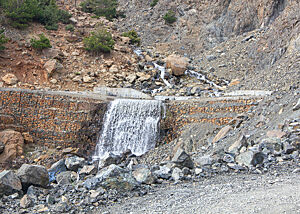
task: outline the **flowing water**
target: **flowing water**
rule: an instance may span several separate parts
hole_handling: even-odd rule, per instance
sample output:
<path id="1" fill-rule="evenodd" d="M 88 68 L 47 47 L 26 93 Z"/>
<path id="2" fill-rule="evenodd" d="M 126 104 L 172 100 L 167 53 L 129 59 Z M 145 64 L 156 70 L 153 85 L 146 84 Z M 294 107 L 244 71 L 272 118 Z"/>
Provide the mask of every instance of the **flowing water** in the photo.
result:
<path id="1" fill-rule="evenodd" d="M 146 100 L 124 99 L 117 99 L 112 101 L 105 116 L 104 123 L 97 145 L 95 154 L 93 158 L 95 160 L 99 160 L 107 153 L 111 153 L 115 155 L 120 155 L 129 150 L 134 154 L 138 156 L 142 155 L 151 149 L 154 148 L 159 134 L 159 122 L 161 117 L 162 107 L 162 102 L 157 100 Z"/>

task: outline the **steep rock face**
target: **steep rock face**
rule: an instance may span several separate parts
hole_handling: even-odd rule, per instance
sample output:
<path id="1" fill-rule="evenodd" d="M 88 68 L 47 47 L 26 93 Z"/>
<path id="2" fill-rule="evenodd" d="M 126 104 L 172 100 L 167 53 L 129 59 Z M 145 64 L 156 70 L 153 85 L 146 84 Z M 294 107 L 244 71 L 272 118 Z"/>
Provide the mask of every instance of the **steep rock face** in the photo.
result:
<path id="1" fill-rule="evenodd" d="M 172 43 L 171 46 L 178 50 L 182 49 L 185 51 L 191 47 L 195 51 L 214 47 L 218 43 L 225 41 L 229 38 L 251 31 L 258 28 L 268 26 L 274 22 L 286 9 L 290 9 L 296 6 L 300 2 L 289 0 L 252 0 L 248 1 L 238 0 L 226 0 L 216 1 L 206 0 L 202 1 L 190 0 L 160 0 L 155 7 L 151 8 L 150 1 L 147 2 L 138 0 L 130 1 L 119 0 L 120 4 L 119 9 L 125 11 L 126 18 L 120 21 L 122 29 L 128 29 L 133 28 L 139 31 L 143 38 L 144 44 L 148 43 L 153 44 L 155 41 Z M 166 25 L 162 17 L 169 10 L 176 11 L 177 22 L 172 25 Z M 151 37 L 147 36 L 151 34 Z"/>

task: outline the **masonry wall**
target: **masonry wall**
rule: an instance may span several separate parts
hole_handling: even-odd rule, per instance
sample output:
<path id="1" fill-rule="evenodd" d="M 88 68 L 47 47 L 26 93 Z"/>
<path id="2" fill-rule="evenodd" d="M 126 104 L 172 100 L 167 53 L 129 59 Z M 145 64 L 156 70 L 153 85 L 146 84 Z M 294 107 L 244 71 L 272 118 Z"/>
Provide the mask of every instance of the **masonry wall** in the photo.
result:
<path id="1" fill-rule="evenodd" d="M 76 146 L 85 150 L 89 150 L 95 146 L 96 141 L 107 106 L 108 100 L 91 94 L 81 94 L 69 92 L 50 92 L 0 88 L 0 130 L 10 128 L 22 132 L 28 131 L 34 138 L 36 142 L 46 145 L 55 146 L 59 145 L 63 147 Z"/>

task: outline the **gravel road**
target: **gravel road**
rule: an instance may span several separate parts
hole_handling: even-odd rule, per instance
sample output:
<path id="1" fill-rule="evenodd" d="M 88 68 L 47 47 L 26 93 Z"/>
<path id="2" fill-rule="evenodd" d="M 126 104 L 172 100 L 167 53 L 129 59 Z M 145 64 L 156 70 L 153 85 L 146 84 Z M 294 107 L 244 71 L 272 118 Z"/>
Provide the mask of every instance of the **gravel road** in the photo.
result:
<path id="1" fill-rule="evenodd" d="M 120 203 L 112 205 L 96 213 L 115 214 L 130 213 L 134 214 L 155 213 L 173 214 L 178 213 L 182 214 L 201 213 L 248 213 L 268 213 L 272 214 L 283 213 L 300 213 L 300 174 L 290 173 L 283 175 L 237 175 L 219 176 L 191 183 L 174 184 L 156 189 L 144 196 L 127 199 Z"/>

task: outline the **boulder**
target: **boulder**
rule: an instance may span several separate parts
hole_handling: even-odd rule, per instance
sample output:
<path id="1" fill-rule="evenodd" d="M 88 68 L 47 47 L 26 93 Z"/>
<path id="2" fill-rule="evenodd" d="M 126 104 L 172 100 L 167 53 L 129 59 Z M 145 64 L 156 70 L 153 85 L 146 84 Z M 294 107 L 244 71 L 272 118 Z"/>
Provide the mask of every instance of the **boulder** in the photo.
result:
<path id="1" fill-rule="evenodd" d="M 10 195 L 16 192 L 17 192 L 21 191 L 22 187 L 21 181 L 20 180 L 12 171 L 8 170 L 5 170 L 0 173 L 0 197 L 2 194 L 9 195 Z"/>
<path id="2" fill-rule="evenodd" d="M 141 168 L 136 169 L 133 173 L 134 178 L 140 183 L 147 184 L 152 184 L 156 182 L 156 178 L 149 169 L 145 167 L 141 167 Z"/>
<path id="3" fill-rule="evenodd" d="M 119 164 L 121 159 L 121 157 L 113 154 L 114 153 L 107 153 L 109 152 L 105 153 L 105 155 L 101 157 L 101 161 L 100 159 L 99 162 L 98 168 L 100 169 L 108 166 L 112 164 Z"/>
<path id="4" fill-rule="evenodd" d="M 17 171 L 17 175 L 20 179 L 23 186 L 23 189 L 30 186 L 31 185 L 43 187 L 45 188 L 48 187 L 49 183 L 49 178 L 48 173 L 45 167 L 44 166 L 36 165 L 23 164 L 19 170 Z"/>
<path id="5" fill-rule="evenodd" d="M 257 152 L 251 151 L 250 150 L 243 153 L 242 153 L 236 157 L 236 161 L 239 165 L 244 166 L 250 167 L 251 166 L 255 166 L 259 164 L 263 163 L 263 162 L 265 158 L 265 154 L 261 152 Z"/>
<path id="6" fill-rule="evenodd" d="M 86 159 L 75 156 L 71 156 L 73 157 L 66 158 L 65 163 L 66 166 L 69 170 L 77 172 L 79 168 L 83 166 L 85 162 L 85 160 Z"/>
<path id="7" fill-rule="evenodd" d="M 184 75 L 185 71 L 187 70 L 188 64 L 188 59 L 185 57 L 181 57 L 177 55 L 170 55 L 165 59 L 166 63 L 166 68 L 170 68 L 174 76 L 180 76 Z"/>
<path id="8" fill-rule="evenodd" d="M 171 176 L 171 169 L 165 165 L 164 166 L 160 166 L 159 170 L 154 171 L 153 174 L 159 178 L 165 179 L 169 179 Z"/>
<path id="9" fill-rule="evenodd" d="M 62 172 L 57 175 L 56 180 L 59 185 L 65 185 L 70 184 L 76 181 L 77 179 L 77 173 L 72 171 L 64 171 L 66 172 Z"/>
<path id="10" fill-rule="evenodd" d="M 8 85 L 14 85 L 18 82 L 18 78 L 13 74 L 11 73 L 10 73 L 6 74 L 6 75 L 2 77 L 2 81 Z"/>
<path id="11" fill-rule="evenodd" d="M 229 153 L 237 154 L 241 151 L 240 150 L 243 146 L 246 147 L 248 146 L 246 137 L 243 135 L 242 135 L 230 146 L 229 147 L 227 150 Z"/>
<path id="12" fill-rule="evenodd" d="M 179 147 L 176 151 L 172 159 L 172 162 L 176 164 L 177 166 L 181 168 L 186 167 L 190 168 L 191 170 L 194 166 L 194 164 L 190 157 L 183 149 Z"/>
<path id="13" fill-rule="evenodd" d="M 214 160 L 213 159 L 210 155 L 203 155 L 205 156 L 198 157 L 197 156 L 194 160 L 196 166 L 200 167 L 212 165 Z"/>
<path id="14" fill-rule="evenodd" d="M 130 191 L 134 189 L 135 187 L 139 186 L 139 184 L 128 170 L 122 168 L 114 164 L 111 164 L 111 165 L 100 170 L 98 174 L 95 177 L 88 179 L 84 182 L 84 186 L 88 189 L 96 189 L 100 186 L 106 189 L 115 189 L 119 191 Z"/>
<path id="15" fill-rule="evenodd" d="M 65 161 L 66 160 L 62 159 L 58 161 L 52 165 L 48 171 L 49 177 L 49 181 L 51 182 L 56 180 L 57 176 L 59 173 L 67 171 L 65 163 Z"/>
<path id="16" fill-rule="evenodd" d="M 48 74 L 48 77 L 51 77 L 54 72 L 57 71 L 61 70 L 63 67 L 64 66 L 57 61 L 59 60 L 53 59 L 52 59 L 48 61 L 44 64 L 44 67 Z"/>
<path id="17" fill-rule="evenodd" d="M 3 163 L 14 159 L 19 156 L 23 154 L 24 139 L 23 138 L 21 133 L 13 130 L 5 130 L 0 132 L 0 141 L 5 147 L 2 153 L 0 153 L 0 163 Z"/>

